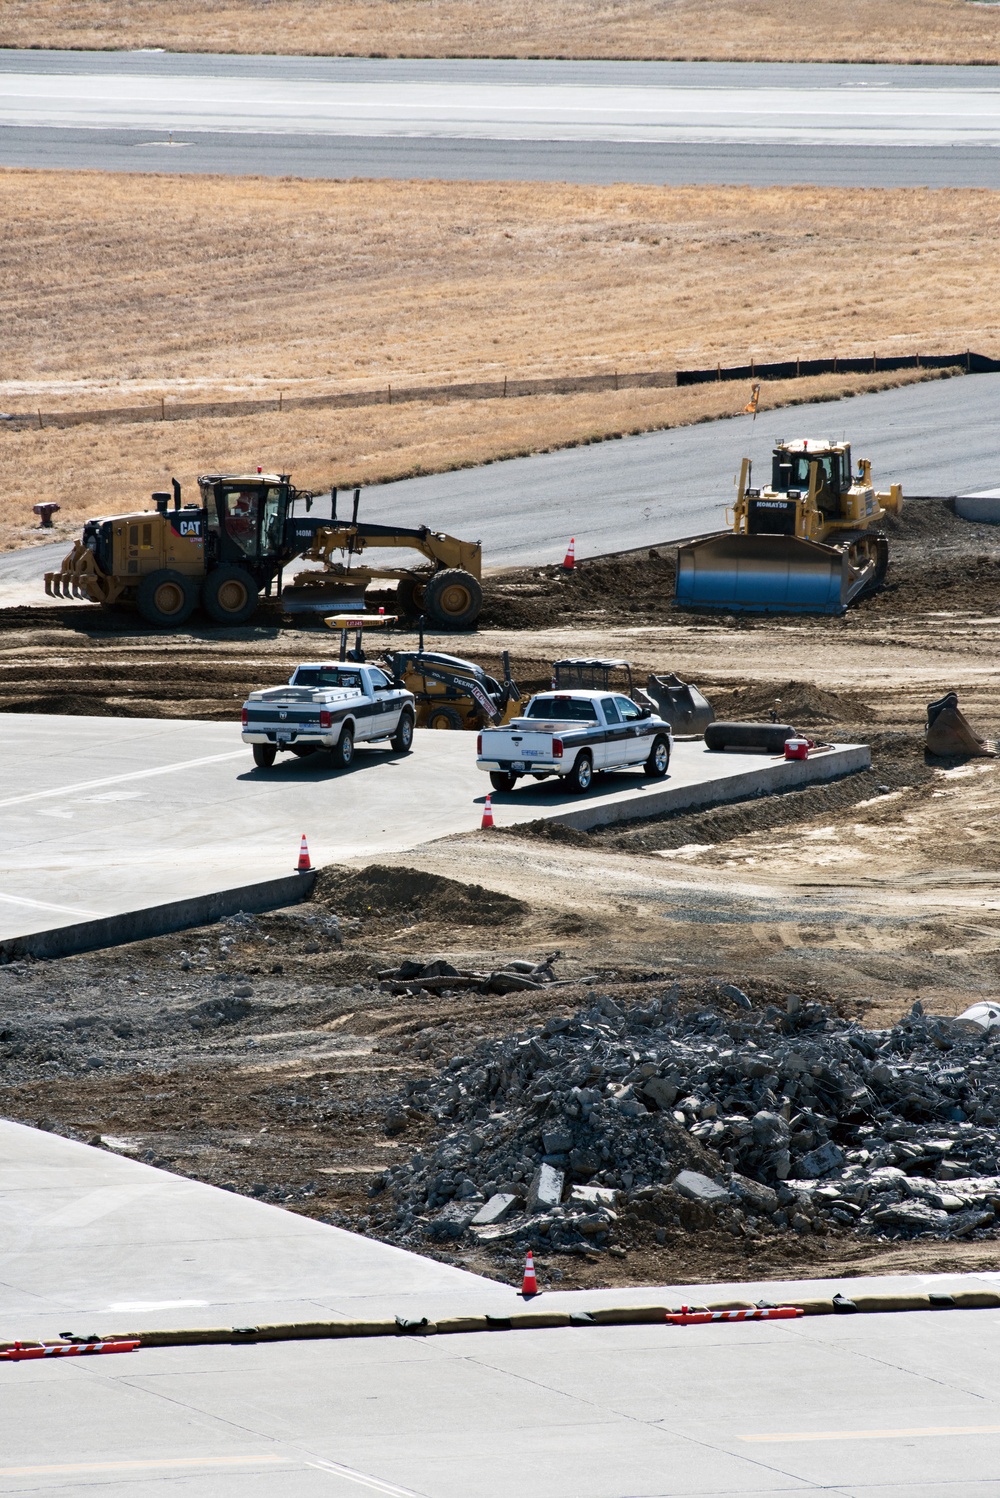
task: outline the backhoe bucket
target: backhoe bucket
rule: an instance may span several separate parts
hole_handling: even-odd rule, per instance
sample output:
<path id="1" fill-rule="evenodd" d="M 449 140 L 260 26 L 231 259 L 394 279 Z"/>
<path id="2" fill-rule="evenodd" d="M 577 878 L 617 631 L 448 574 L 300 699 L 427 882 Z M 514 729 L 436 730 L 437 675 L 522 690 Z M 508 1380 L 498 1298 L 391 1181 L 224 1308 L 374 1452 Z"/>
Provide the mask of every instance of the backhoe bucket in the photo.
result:
<path id="1" fill-rule="evenodd" d="M 281 602 L 284 610 L 290 614 L 323 616 L 336 613 L 351 613 L 364 611 L 366 584 L 342 580 L 326 581 L 316 585 L 289 586 L 282 589 Z"/>
<path id="2" fill-rule="evenodd" d="M 681 607 L 715 609 L 731 612 L 789 612 L 843 614 L 851 600 L 876 581 L 876 566 L 870 559 L 857 568 L 851 566 L 847 549 L 789 536 L 736 534 L 725 532 L 678 547 L 675 601 Z"/>

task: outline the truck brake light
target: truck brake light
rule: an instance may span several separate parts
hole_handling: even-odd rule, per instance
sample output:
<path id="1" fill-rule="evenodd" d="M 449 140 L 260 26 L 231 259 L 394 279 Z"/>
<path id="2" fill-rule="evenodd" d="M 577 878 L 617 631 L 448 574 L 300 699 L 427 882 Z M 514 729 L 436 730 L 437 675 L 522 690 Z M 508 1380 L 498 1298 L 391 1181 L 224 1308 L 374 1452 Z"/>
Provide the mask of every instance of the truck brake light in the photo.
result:
<path id="1" fill-rule="evenodd" d="M 249 719 L 248 710 L 244 707 L 242 710 L 241 720 L 243 729 L 247 728 Z"/>
<path id="2" fill-rule="evenodd" d="M 480 733 L 477 737 L 477 757 L 482 757 L 482 734 Z"/>
<path id="3" fill-rule="evenodd" d="M 319 716 L 319 725 L 321 729 L 328 729 L 332 727 L 332 713 L 328 710 L 321 710 Z"/>
<path id="4" fill-rule="evenodd" d="M 559 738 L 552 739 L 552 752 L 554 760 L 563 758 L 563 741 Z"/>

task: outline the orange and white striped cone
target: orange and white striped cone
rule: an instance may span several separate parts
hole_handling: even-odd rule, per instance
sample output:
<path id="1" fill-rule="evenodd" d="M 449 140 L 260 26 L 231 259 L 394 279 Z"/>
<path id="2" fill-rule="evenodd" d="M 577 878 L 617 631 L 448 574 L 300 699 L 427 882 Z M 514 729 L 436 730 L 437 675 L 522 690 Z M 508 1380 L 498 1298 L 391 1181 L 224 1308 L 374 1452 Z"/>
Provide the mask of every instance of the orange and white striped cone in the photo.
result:
<path id="1" fill-rule="evenodd" d="M 296 870 L 296 872 L 302 873 L 311 871 L 312 867 L 307 842 L 306 835 L 302 834 L 300 848 Z"/>
<path id="2" fill-rule="evenodd" d="M 481 830 L 487 830 L 494 829 L 495 826 L 492 809 L 491 797 L 488 793 L 485 800 L 481 824 Z"/>
<path id="3" fill-rule="evenodd" d="M 521 1293 L 522 1297 L 528 1298 L 538 1294 L 538 1287 L 531 1249 L 527 1250 Z"/>
<path id="4" fill-rule="evenodd" d="M 571 537 L 563 563 L 564 570 L 575 570 L 575 537 Z"/>

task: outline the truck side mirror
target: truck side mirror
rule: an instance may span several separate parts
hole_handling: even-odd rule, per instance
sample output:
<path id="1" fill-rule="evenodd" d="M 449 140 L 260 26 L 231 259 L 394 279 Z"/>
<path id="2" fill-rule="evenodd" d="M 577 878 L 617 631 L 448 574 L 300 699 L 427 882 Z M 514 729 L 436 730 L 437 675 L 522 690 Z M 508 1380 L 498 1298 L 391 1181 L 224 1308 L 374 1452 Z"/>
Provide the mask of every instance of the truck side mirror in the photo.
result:
<path id="1" fill-rule="evenodd" d="M 652 716 L 651 709 L 647 706 L 641 706 L 640 708 L 639 715 L 641 719 L 648 719 Z"/>

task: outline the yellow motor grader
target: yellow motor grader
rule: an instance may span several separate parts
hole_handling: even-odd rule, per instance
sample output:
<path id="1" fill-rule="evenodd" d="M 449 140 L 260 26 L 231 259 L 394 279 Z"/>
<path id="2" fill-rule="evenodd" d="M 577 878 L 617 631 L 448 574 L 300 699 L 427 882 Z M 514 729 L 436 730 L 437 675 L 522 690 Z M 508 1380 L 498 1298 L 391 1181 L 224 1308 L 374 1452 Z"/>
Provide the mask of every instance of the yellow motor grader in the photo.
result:
<path id="1" fill-rule="evenodd" d="M 778 443 L 773 451 L 771 485 L 753 488 L 750 459 L 743 459 L 731 529 L 678 546 L 675 600 L 679 607 L 745 612 L 843 613 L 852 601 L 881 584 L 889 562 L 888 539 L 875 528 L 887 513 L 900 514 L 903 500 L 901 487 L 893 484 L 887 493 L 874 491 L 869 460 L 861 460 L 857 474 L 853 473 L 850 444 L 802 439 Z"/>
<path id="2" fill-rule="evenodd" d="M 425 615 L 439 626 L 469 628 L 481 611 L 481 546 L 423 527 L 406 527 L 358 521 L 360 491 L 355 489 L 352 519 L 337 519 L 337 489 L 331 490 L 331 518 L 309 515 L 316 494 L 295 489 L 288 475 L 256 473 L 248 475 L 206 475 L 199 478 L 200 503 L 182 503 L 181 485 L 173 479 L 173 492 L 153 493 L 154 510 L 87 520 L 81 538 L 56 572 L 45 574 L 45 590 L 50 596 L 85 598 L 106 606 L 130 602 L 149 623 L 166 628 L 182 626 L 198 606 L 217 624 L 242 624 L 255 613 L 261 591 L 269 597 L 274 589 L 288 612 L 322 615 L 338 610 L 363 610 L 367 588 L 376 580 L 397 582 L 397 612 L 410 616 Z M 367 566 L 356 560 L 372 547 L 420 551 L 428 565 L 416 568 Z M 317 564 L 283 588 L 283 568 L 296 558 Z M 295 512 L 301 501 L 306 513 Z"/>

